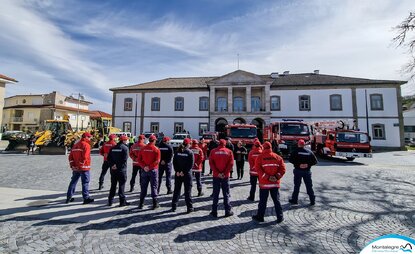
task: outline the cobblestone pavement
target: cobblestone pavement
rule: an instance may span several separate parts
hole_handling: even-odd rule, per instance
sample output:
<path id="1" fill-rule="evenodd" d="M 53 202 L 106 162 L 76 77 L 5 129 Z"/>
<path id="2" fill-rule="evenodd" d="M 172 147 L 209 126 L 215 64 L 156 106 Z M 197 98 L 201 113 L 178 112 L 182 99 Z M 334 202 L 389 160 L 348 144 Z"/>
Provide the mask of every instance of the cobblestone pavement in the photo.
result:
<path id="1" fill-rule="evenodd" d="M 219 206 L 219 218 L 209 217 L 211 202 L 211 177 L 204 177 L 205 197 L 194 197 L 195 212 L 187 215 L 183 197 L 176 212 L 170 212 L 171 196 L 167 196 L 165 186 L 160 192 L 161 209 L 150 210 L 151 199 L 147 198 L 144 210 L 137 210 L 138 192 L 127 196 L 132 205 L 126 208 L 106 207 L 109 183 L 107 175 L 105 191 L 93 191 L 92 196 L 98 201 L 91 205 L 82 205 L 79 192 L 73 204 L 64 204 L 66 188 L 71 174 L 65 156 L 28 156 L 20 154 L 0 154 L 0 191 L 12 201 L 0 204 L 0 253 L 207 253 L 357 253 L 371 240 L 384 234 L 395 233 L 415 238 L 415 152 L 389 152 L 376 154 L 373 159 L 357 159 L 354 163 L 337 160 L 322 160 L 313 170 L 314 189 L 317 195 L 317 204 L 313 207 L 308 206 L 308 199 L 303 185 L 298 207 L 290 207 L 287 202 L 292 190 L 293 182 L 292 165 L 287 162 L 287 173 L 282 180 L 281 197 L 285 219 L 283 223 L 277 224 L 271 201 L 269 199 L 265 223 L 258 223 L 251 221 L 251 216 L 256 213 L 258 203 L 247 201 L 249 186 L 249 176 L 245 175 L 243 180 L 231 180 L 231 198 L 235 216 L 224 218 L 223 206 Z M 97 155 L 92 155 L 92 189 L 96 189 L 102 158 Z M 193 195 L 197 194 L 194 186 Z"/>

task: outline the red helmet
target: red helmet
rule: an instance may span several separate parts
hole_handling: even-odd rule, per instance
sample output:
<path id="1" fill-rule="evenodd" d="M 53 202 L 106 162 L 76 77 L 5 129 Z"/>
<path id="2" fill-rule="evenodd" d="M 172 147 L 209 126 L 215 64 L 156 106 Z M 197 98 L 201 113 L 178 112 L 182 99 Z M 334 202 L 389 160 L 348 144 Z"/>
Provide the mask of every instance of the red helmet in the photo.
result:
<path id="1" fill-rule="evenodd" d="M 115 134 L 111 134 L 110 136 L 109 134 L 109 139 L 112 140 L 116 139 L 117 136 Z"/>

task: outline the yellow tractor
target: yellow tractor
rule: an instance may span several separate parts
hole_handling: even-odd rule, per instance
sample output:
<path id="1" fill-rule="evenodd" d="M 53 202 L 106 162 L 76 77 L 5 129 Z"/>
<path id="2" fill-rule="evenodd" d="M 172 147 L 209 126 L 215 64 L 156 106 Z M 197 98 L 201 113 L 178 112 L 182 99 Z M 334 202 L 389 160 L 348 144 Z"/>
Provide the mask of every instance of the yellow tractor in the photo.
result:
<path id="1" fill-rule="evenodd" d="M 93 140 L 96 141 L 95 144 L 96 148 L 99 144 L 99 141 L 104 141 L 105 137 L 107 137 L 111 134 L 118 133 L 122 131 L 118 128 L 112 127 L 112 118 L 109 116 L 105 116 L 98 113 L 95 114 L 90 116 L 91 128 L 90 132 L 93 136 Z"/>
<path id="2" fill-rule="evenodd" d="M 73 136 L 73 132 L 70 124 L 68 120 L 46 120 L 45 124 L 42 131 L 39 131 L 35 133 L 36 140 L 35 144 L 38 149 L 39 154 L 66 154 L 68 142 L 66 139 L 71 136 Z"/>

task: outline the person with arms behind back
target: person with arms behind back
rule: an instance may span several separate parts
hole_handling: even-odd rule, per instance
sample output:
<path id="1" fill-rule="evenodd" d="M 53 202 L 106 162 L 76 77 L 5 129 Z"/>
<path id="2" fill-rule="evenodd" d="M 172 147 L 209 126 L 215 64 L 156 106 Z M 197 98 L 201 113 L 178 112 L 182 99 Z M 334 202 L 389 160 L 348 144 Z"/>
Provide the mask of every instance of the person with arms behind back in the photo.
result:
<path id="1" fill-rule="evenodd" d="M 138 155 L 138 162 L 142 169 L 141 176 L 141 183 L 140 181 L 141 188 L 139 206 L 138 208 L 141 209 L 143 208 L 144 200 L 147 194 L 148 186 L 150 182 L 151 188 L 151 194 L 153 201 L 153 209 L 157 209 L 159 206 L 157 198 L 158 196 L 158 168 L 161 156 L 160 151 L 155 145 L 157 139 L 153 134 L 149 138 L 149 143 L 141 149 Z"/>
<path id="2" fill-rule="evenodd" d="M 189 138 L 185 138 L 183 142 L 179 147 L 173 158 L 173 162 L 175 173 L 175 183 L 173 196 L 172 203 L 172 212 L 176 211 L 177 205 L 179 200 L 181 189 L 182 183 L 184 186 L 185 201 L 187 208 L 187 213 L 190 213 L 194 211 L 191 194 L 192 188 L 192 168 L 194 164 L 194 157 L 193 152 L 189 149 L 191 141 Z"/>
<path id="3" fill-rule="evenodd" d="M 293 192 L 292 197 L 289 201 L 292 205 L 298 205 L 298 197 L 300 189 L 301 184 L 301 180 L 303 179 L 306 187 L 307 193 L 309 196 L 310 202 L 310 206 L 315 205 L 315 195 L 312 186 L 312 178 L 311 167 L 318 163 L 317 159 L 313 153 L 313 152 L 309 150 L 304 148 L 305 142 L 302 138 L 297 142 L 298 149 L 291 154 L 289 160 L 294 166 L 294 171 L 293 169 L 294 177 L 294 188 Z"/>
<path id="4" fill-rule="evenodd" d="M 91 150 L 90 140 L 92 136 L 90 133 L 86 132 L 82 134 L 81 140 L 74 145 L 71 150 L 69 156 L 69 160 L 70 166 L 72 170 L 72 176 L 71 181 L 68 188 L 67 195 L 66 203 L 72 202 L 74 201 L 73 194 L 74 196 L 76 186 L 79 179 L 81 177 L 82 187 L 83 204 L 88 204 L 94 202 L 94 199 L 90 198 L 89 193 L 90 172 L 91 164 L 91 158 L 90 154 Z"/>
<path id="5" fill-rule="evenodd" d="M 127 162 L 129 153 L 127 144 L 129 139 L 126 135 L 121 136 L 118 144 L 112 148 L 108 154 L 108 162 L 110 167 L 111 181 L 111 186 L 108 199 L 108 205 L 112 207 L 114 197 L 116 192 L 117 183 L 120 185 L 118 190 L 120 207 L 130 205 L 126 200 L 125 193 L 125 186 L 127 179 Z"/>
<path id="6" fill-rule="evenodd" d="M 285 172 L 285 164 L 283 159 L 278 155 L 272 152 L 272 146 L 270 142 L 265 142 L 263 145 L 263 152 L 257 158 L 255 162 L 255 168 L 258 174 L 259 185 L 260 191 L 260 198 L 258 206 L 258 210 L 256 215 L 252 216 L 252 219 L 263 223 L 269 194 L 271 194 L 271 197 L 274 203 L 274 206 L 277 218 L 277 223 L 281 223 L 284 219 L 283 217 L 283 213 L 279 197 L 280 179 L 284 176 Z"/>
<path id="7" fill-rule="evenodd" d="M 210 214 L 214 217 L 217 217 L 217 210 L 220 190 L 222 189 L 224 203 L 225 209 L 225 217 L 231 216 L 233 215 L 232 208 L 230 204 L 230 186 L 229 181 L 230 173 L 234 163 L 233 151 L 232 151 L 225 147 L 226 143 L 225 139 L 221 139 L 218 147 L 211 151 L 209 160 L 210 166 L 213 172 L 213 199 L 212 210 Z"/>

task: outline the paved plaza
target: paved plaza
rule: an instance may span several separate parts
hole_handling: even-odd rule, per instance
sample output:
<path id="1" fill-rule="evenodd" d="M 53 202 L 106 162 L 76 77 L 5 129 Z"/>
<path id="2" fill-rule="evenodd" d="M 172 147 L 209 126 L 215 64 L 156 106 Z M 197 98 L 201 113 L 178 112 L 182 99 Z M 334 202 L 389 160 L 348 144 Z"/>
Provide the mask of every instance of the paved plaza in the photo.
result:
<path id="1" fill-rule="evenodd" d="M 258 202 L 258 191 L 255 202 L 248 201 L 249 181 L 248 168 L 246 163 L 244 180 L 231 180 L 231 198 L 235 216 L 224 218 L 223 206 L 219 206 L 219 218 L 210 217 L 212 182 L 210 177 L 203 177 L 205 196 L 193 198 L 196 212 L 187 215 L 183 197 L 176 212 L 170 212 L 172 195 L 167 195 L 164 184 L 160 194 L 161 208 L 151 211 L 151 198 L 147 197 L 144 209 L 138 211 L 138 192 L 126 196 L 132 205 L 124 208 L 106 206 L 109 187 L 109 176 L 107 174 L 104 191 L 97 191 L 102 156 L 92 154 L 92 196 L 97 201 L 90 205 L 82 205 L 79 182 L 74 203 L 65 204 L 67 186 L 72 175 L 65 155 L 43 155 L 27 156 L 23 154 L 0 154 L 0 253 L 229 253 L 357 253 L 371 240 L 382 235 L 393 233 L 415 238 L 415 152 L 396 152 L 374 153 L 374 159 L 357 159 L 353 162 L 338 160 L 323 160 L 312 169 L 317 204 L 313 207 L 308 207 L 308 198 L 302 185 L 298 207 L 289 207 L 288 202 L 293 186 L 292 164 L 287 163 L 287 172 L 282 181 L 281 196 L 285 220 L 282 224 L 275 224 L 276 217 L 270 199 L 264 223 L 253 222 L 250 217 L 256 213 Z M 197 191 L 194 184 L 192 193 L 196 196 Z M 131 165 L 129 165 L 129 178 L 131 175 Z"/>

